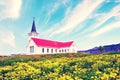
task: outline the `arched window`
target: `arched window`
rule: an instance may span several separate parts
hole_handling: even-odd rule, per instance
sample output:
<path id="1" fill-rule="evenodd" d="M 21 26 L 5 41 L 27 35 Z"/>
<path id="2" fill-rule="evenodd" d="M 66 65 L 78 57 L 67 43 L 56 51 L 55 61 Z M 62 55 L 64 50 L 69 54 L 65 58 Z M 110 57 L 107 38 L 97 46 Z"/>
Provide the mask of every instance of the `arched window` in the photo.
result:
<path id="1" fill-rule="evenodd" d="M 42 53 L 44 53 L 44 48 L 42 48 Z"/>
<path id="2" fill-rule="evenodd" d="M 51 49 L 51 53 L 53 53 L 53 49 Z"/>
<path id="3" fill-rule="evenodd" d="M 62 51 L 63 52 L 64 52 L 63 48 Z"/>
<path id="4" fill-rule="evenodd" d="M 66 48 L 65 51 L 66 53 Z"/>
<path id="5" fill-rule="evenodd" d="M 57 52 L 57 49 L 55 49 L 55 52 Z"/>
<path id="6" fill-rule="evenodd" d="M 58 51 L 61 53 L 61 50 Z"/>
<path id="7" fill-rule="evenodd" d="M 49 49 L 47 49 L 47 53 L 49 53 Z"/>

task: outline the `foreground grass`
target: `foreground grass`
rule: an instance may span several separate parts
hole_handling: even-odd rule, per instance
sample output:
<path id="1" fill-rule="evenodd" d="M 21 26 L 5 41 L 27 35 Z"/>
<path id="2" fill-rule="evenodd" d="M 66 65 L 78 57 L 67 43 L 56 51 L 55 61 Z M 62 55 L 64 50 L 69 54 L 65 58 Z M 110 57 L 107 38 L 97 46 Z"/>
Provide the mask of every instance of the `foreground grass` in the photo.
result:
<path id="1" fill-rule="evenodd" d="M 63 54 L 56 53 L 58 54 L 42 54 L 28 55 L 24 55 L 10 56 L 1 56 L 0 59 L 0 66 L 12 65 L 14 62 L 22 62 L 35 61 L 39 61 L 52 58 L 57 58 L 66 57 L 70 58 L 71 57 L 78 57 L 83 56 L 81 57 L 86 56 L 91 54 L 79 53 L 61 53 Z"/>
<path id="2" fill-rule="evenodd" d="M 74 54 L 67 54 L 59 55 L 61 54 L 55 55 L 38 55 L 30 56 L 32 55 L 26 56 L 21 56 L 11 57 L 4 59 L 1 60 L 1 62 L 5 62 L 8 61 L 8 63 L 1 66 L 0 69 L 0 79 L 4 80 L 8 79 L 13 80 L 31 80 L 35 79 L 44 80 L 113 80 L 120 79 L 120 54 L 113 54 L 111 55 L 107 53 L 107 54 L 94 55 Z M 9 60 L 14 60 L 10 62 Z M 35 58 L 36 57 L 38 58 Z"/>

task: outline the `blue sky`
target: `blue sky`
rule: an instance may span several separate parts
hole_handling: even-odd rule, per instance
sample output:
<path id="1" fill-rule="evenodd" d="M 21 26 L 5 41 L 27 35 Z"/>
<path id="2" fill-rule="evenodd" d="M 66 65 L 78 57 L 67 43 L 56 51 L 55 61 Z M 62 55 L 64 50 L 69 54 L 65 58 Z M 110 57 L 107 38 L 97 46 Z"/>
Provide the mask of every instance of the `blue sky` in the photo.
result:
<path id="1" fill-rule="evenodd" d="M 32 24 L 33 18 L 34 16 L 37 30 L 39 33 L 40 38 L 53 40 L 62 41 L 74 41 L 77 46 L 79 50 L 84 50 L 92 48 L 101 45 L 106 45 L 120 43 L 120 0 L 0 0 L 0 51 L 0 55 L 26 53 L 26 46 L 28 42 L 28 33 L 30 32 Z"/>

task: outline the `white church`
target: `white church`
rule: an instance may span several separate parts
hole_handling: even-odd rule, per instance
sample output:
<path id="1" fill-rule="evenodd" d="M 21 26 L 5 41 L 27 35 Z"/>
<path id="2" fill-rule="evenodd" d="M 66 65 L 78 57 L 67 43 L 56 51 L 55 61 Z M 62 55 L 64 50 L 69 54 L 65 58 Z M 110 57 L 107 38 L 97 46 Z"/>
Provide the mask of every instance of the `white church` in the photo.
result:
<path id="1" fill-rule="evenodd" d="M 64 42 L 54 41 L 52 40 L 42 39 L 38 37 L 39 33 L 37 33 L 34 19 L 33 21 L 31 31 L 32 32 L 28 33 L 29 37 L 29 41 L 27 45 L 27 53 L 28 55 L 35 54 L 49 54 L 64 53 L 77 53 L 77 48 L 74 43 L 74 41 Z"/>

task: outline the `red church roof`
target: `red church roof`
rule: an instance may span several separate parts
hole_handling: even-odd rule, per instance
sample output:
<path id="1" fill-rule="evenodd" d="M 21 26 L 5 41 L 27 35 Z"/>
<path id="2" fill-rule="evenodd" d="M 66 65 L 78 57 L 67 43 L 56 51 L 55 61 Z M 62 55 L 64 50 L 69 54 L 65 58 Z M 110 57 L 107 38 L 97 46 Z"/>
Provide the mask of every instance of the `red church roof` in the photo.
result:
<path id="1" fill-rule="evenodd" d="M 60 42 L 48 40 L 35 38 L 32 38 L 33 42 L 34 41 L 36 45 L 40 47 L 41 46 L 42 47 L 46 47 L 59 48 L 70 47 L 72 45 L 73 41 L 67 42 Z"/>

